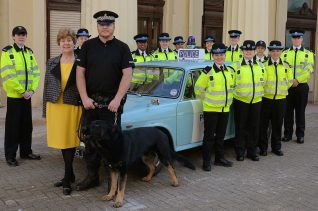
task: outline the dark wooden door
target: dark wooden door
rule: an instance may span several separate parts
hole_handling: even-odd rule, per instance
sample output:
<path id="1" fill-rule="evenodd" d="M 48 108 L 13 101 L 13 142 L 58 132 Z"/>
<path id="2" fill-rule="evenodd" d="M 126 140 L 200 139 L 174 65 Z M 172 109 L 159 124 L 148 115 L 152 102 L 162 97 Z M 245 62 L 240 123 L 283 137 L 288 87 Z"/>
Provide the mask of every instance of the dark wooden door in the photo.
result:
<path id="1" fill-rule="evenodd" d="M 165 2 L 162 0 L 138 0 L 138 33 L 147 33 L 149 36 L 148 46 L 148 50 L 153 50 L 157 48 L 159 35 L 162 31 L 163 8 Z"/>
<path id="2" fill-rule="evenodd" d="M 223 41 L 222 40 L 223 28 L 224 4 L 224 0 L 204 0 L 204 11 L 202 21 L 202 46 L 204 46 L 204 40 L 205 36 L 210 35 L 214 36 L 217 42 Z"/>

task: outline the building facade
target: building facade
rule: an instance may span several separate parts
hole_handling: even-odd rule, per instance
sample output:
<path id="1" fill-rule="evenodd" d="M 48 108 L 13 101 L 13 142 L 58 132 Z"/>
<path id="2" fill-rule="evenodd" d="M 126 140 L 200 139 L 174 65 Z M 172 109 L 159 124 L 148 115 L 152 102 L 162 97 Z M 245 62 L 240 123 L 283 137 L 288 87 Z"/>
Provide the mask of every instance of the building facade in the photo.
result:
<path id="1" fill-rule="evenodd" d="M 15 25 L 24 25 L 28 31 L 28 38 L 27 45 L 33 49 L 39 64 L 41 72 L 41 84 L 33 99 L 33 105 L 41 105 L 43 84 L 46 62 L 48 58 L 58 55 L 59 49 L 56 43 L 56 35 L 59 28 L 67 26 L 76 31 L 79 27 L 86 27 L 93 36 L 97 36 L 96 21 L 92 17 L 95 12 L 101 10 L 111 10 L 119 13 L 119 18 L 116 22 L 115 36 L 129 45 L 132 51 L 136 48 L 133 38 L 135 34 L 144 32 L 150 34 L 149 50 L 157 47 L 158 35 L 162 32 L 168 32 L 172 37 L 180 35 L 186 39 L 190 34 L 195 36 L 197 45 L 202 45 L 202 38 L 206 35 L 214 35 L 217 41 L 222 41 L 228 44 L 227 30 L 238 29 L 242 31 L 241 42 L 245 39 L 263 40 L 267 43 L 275 38 L 290 46 L 289 28 L 298 27 L 306 30 L 305 41 L 304 45 L 317 53 L 318 48 L 317 15 L 317 0 L 115 0 L 9 0 L 0 0 L 0 48 L 12 43 L 11 30 Z M 318 74 L 317 66 L 310 82 L 310 94 L 309 101 L 318 103 Z M 0 92 L 0 103 L 5 106 L 5 94 L 1 87 Z"/>

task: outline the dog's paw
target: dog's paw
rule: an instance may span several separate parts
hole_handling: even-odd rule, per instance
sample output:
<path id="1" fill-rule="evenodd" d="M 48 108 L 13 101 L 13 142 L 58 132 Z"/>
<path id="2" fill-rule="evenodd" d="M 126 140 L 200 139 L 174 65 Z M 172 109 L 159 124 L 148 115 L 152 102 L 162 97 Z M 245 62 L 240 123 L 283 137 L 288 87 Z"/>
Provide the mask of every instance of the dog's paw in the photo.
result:
<path id="1" fill-rule="evenodd" d="M 122 206 L 122 202 L 118 201 L 116 201 L 113 206 L 114 208 L 118 208 Z"/>
<path id="2" fill-rule="evenodd" d="M 104 195 L 102 198 L 102 200 L 110 201 L 111 200 L 114 198 L 114 195 L 106 194 L 108 195 Z"/>
<path id="3" fill-rule="evenodd" d="M 176 179 L 176 181 L 172 181 L 171 184 L 171 186 L 176 187 L 180 186 L 179 185 L 179 183 Z"/>
<path id="4" fill-rule="evenodd" d="M 148 176 L 144 177 L 143 176 L 142 181 L 147 182 L 149 182 L 151 179 L 151 177 L 146 177 Z"/>

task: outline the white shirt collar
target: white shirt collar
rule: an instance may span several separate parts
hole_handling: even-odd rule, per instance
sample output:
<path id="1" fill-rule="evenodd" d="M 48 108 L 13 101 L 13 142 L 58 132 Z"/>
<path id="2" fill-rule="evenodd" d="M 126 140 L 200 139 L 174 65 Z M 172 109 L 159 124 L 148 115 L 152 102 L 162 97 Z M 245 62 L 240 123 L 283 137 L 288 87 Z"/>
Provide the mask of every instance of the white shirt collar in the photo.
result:
<path id="1" fill-rule="evenodd" d="M 224 67 L 224 63 L 223 65 L 218 65 L 220 64 L 215 63 L 218 68 L 220 69 L 221 66 L 223 66 L 223 69 L 226 69 Z"/>
<path id="2" fill-rule="evenodd" d="M 295 51 L 297 47 L 298 51 L 301 47 L 301 45 L 298 47 L 293 46 L 293 48 Z"/>
<path id="3" fill-rule="evenodd" d="M 249 65 L 249 59 L 247 59 L 245 58 L 244 57 L 245 63 Z M 253 65 L 254 63 L 253 59 L 250 59 L 252 62 Z"/>
<path id="4" fill-rule="evenodd" d="M 138 50 L 140 55 L 145 56 L 145 51 L 140 50 L 139 48 Z M 142 53 L 144 52 L 144 54 Z"/>
<path id="5" fill-rule="evenodd" d="M 256 58 L 259 62 L 260 58 L 262 62 L 265 58 L 265 56 L 259 57 L 256 55 Z"/>
<path id="6" fill-rule="evenodd" d="M 237 45 L 233 46 L 231 44 L 231 49 L 235 48 L 234 49 L 234 51 L 237 47 Z"/>
<path id="7" fill-rule="evenodd" d="M 276 61 L 272 58 L 271 59 L 272 63 L 274 64 L 275 61 L 277 64 L 279 64 L 280 60 L 280 59 L 279 57 Z"/>
<path id="8" fill-rule="evenodd" d="M 161 48 L 162 52 L 166 52 L 165 51 L 168 53 L 169 52 L 167 47 L 166 49 Z"/>

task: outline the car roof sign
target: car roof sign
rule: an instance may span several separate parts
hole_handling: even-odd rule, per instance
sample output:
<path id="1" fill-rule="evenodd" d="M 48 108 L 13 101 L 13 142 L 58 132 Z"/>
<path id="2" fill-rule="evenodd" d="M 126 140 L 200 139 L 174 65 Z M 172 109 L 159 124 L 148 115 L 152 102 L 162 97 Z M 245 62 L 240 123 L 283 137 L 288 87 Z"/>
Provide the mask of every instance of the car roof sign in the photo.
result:
<path id="1" fill-rule="evenodd" d="M 178 52 L 178 61 L 204 61 L 205 59 L 205 53 L 204 49 L 179 49 Z"/>

